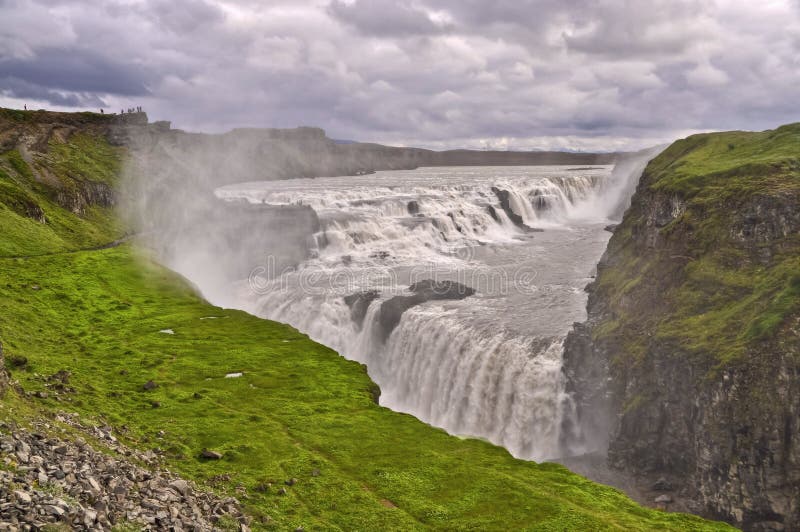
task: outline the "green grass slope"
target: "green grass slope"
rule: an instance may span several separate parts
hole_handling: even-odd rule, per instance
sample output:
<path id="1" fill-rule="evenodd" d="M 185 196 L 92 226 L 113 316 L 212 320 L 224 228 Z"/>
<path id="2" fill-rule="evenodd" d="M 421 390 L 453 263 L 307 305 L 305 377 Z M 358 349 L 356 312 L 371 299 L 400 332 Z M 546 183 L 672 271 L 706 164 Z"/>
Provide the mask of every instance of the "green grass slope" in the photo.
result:
<path id="1" fill-rule="evenodd" d="M 76 390 L 67 403 L 50 398 L 35 400 L 42 411 L 75 411 L 86 417 L 129 428 L 124 439 L 138 447 L 163 449 L 173 469 L 203 483 L 222 473 L 232 476 L 220 488 L 233 492 L 238 483 L 248 489 L 247 507 L 255 516 L 268 515 L 277 528 L 361 530 L 464 529 L 536 529 L 540 530 L 655 529 L 692 530 L 724 528 L 687 516 L 643 509 L 614 489 L 591 483 L 557 465 L 518 461 L 501 449 L 479 440 L 460 440 L 409 417 L 380 407 L 373 402 L 373 385 L 360 365 L 348 361 L 289 327 L 238 312 L 216 308 L 199 299 L 181 279 L 124 246 L 116 249 L 23 259 L 0 259 L 0 334 L 8 360 L 28 359 L 26 367 L 11 370 L 27 391 L 45 390 L 42 377 L 63 369 L 73 372 L 70 383 Z M 225 453 L 221 461 L 205 461 L 198 457 L 204 447 Z M 276 492 L 292 476 L 300 480 L 283 496 Z M 160 387 L 146 393 L 142 385 L 152 378 Z M 260 494 L 256 486 L 271 482 L 274 487 Z M 229 372 L 244 372 L 241 378 L 224 378 Z"/>
<path id="2" fill-rule="evenodd" d="M 615 258 L 613 264 L 599 273 L 595 288 L 596 298 L 608 300 L 611 319 L 596 328 L 596 338 L 626 345 L 620 367 L 635 363 L 652 340 L 675 343 L 687 351 L 710 359 L 721 366 L 742 358 L 748 350 L 779 335 L 780 329 L 800 314 L 800 233 L 785 229 L 795 224 L 796 207 L 800 202 L 800 123 L 762 132 L 730 132 L 696 135 L 677 141 L 647 165 L 640 187 L 641 205 L 630 211 L 610 242 L 607 255 Z M 658 204 L 682 205 L 680 216 L 649 234 L 646 228 Z M 658 245 L 644 243 L 644 237 L 658 239 Z"/>
<path id="3" fill-rule="evenodd" d="M 0 256 L 27 255 L 60 252 L 103 245 L 122 235 L 122 227 L 110 206 L 90 205 L 79 215 L 65 209 L 62 202 L 80 196 L 84 187 L 90 187 L 94 184 L 113 186 L 121 164 L 122 149 L 110 146 L 103 137 L 94 135 L 77 135 L 64 142 L 51 139 L 48 153 L 29 157 L 30 163 L 15 149 L 0 153 Z"/>
<path id="4" fill-rule="evenodd" d="M 75 412 L 88 421 L 111 424 L 129 446 L 161 452 L 170 468 L 213 489 L 239 497 L 254 518 L 254 529 L 288 530 L 452 530 L 727 530 L 726 525 L 640 507 L 615 489 L 595 484 L 555 464 L 537 464 L 514 459 L 506 451 L 482 441 L 457 439 L 410 416 L 390 411 L 374 403 L 375 387 L 361 365 L 346 360 L 287 326 L 210 305 L 197 296 L 186 282 L 129 245 L 99 250 L 74 251 L 118 236 L 117 223 L 91 212 L 78 216 L 52 202 L 49 190 L 12 163 L 13 153 L 2 154 L 3 192 L 0 196 L 0 338 L 11 374 L 27 392 L 47 391 L 45 377 L 60 370 L 70 371 L 72 391 L 38 398 L 9 391 L 0 402 L 0 417 L 20 422 L 58 412 Z M 67 149 L 70 158 L 87 170 L 80 180 L 102 179 L 102 140 L 94 139 L 87 148 Z M 32 220 L 20 206 L 31 200 L 45 211 L 46 223 Z M 205 447 L 223 453 L 222 460 L 204 460 L 199 456 Z M 148 392 L 142 387 L 150 379 L 159 385 Z M 231 372 L 243 372 L 240 378 L 225 378 Z M 290 477 L 298 480 L 292 487 L 283 484 Z M 58 157 L 56 148 L 47 156 Z"/>

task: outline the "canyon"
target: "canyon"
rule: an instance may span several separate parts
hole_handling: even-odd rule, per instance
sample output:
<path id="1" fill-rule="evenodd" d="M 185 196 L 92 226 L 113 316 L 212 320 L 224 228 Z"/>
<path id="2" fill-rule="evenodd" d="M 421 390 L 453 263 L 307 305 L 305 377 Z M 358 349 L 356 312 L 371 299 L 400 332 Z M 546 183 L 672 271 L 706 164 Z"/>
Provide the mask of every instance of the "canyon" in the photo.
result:
<path id="1" fill-rule="evenodd" d="M 726 528 L 688 516 L 642 509 L 625 498 L 555 466 L 513 459 L 503 450 L 467 436 L 486 438 L 520 458 L 540 460 L 599 455 L 612 468 L 665 495 L 660 506 L 722 520 L 747 530 L 792 530 L 798 526 L 798 234 L 798 125 L 757 133 L 735 132 L 691 136 L 667 147 L 637 154 L 445 152 L 335 142 L 313 127 L 294 130 L 238 130 L 222 135 L 187 134 L 138 114 L 110 116 L 2 110 L 0 117 L 2 254 L 6 275 L 0 336 L 12 382 L 4 400 L 16 412 L 58 412 L 62 403 L 35 395 L 42 382 L 20 360 L 51 372 L 71 366 L 78 412 L 122 425 L 119 408 L 130 412 L 128 445 L 149 447 L 153 423 L 167 426 L 162 459 L 200 485 L 231 468 L 252 499 L 243 509 L 283 525 L 356 526 L 355 516 L 377 526 L 400 518 L 407 528 L 540 523 L 656 529 Z M 536 272 L 527 292 L 497 293 L 457 276 L 462 273 Z M 509 504 L 475 520 L 447 502 L 451 490 Z M 570 511 L 582 507 L 578 521 L 565 518 L 558 506 L 531 486 L 569 483 Z M 216 424 L 228 414 L 266 443 L 239 444 L 240 435 Z M 63 348 L 35 340 L 20 315 L 49 336 L 68 330 Z M 259 459 L 267 478 L 252 478 L 235 463 L 239 455 Z M 283 495 L 254 489 L 293 475 L 302 481 Z M 83 324 L 87 305 L 103 318 L 105 341 Z M 409 447 L 389 459 L 378 452 L 391 432 Z M 40 321 L 25 304 L 31 297 L 53 309 L 49 323 Z M 243 373 L 241 378 L 191 382 L 173 364 L 194 375 Z M 213 440 L 174 418 L 179 415 L 216 427 Z M 425 455 L 444 469 L 408 466 L 425 448 L 448 451 Z M 222 466 L 198 460 L 202 445 L 221 449 Z M 360 508 L 358 481 L 346 480 L 345 470 L 375 486 Z M 284 326 L 230 309 L 292 324 L 354 362 Z M 88 295 L 78 298 L 71 276 L 80 272 L 89 282 Z M 379 406 L 377 402 L 444 428 L 462 440 Z M 596 500 L 614 496 L 620 510 L 609 517 Z M 124 238 L 130 234 L 151 258 L 135 258 Z M 514 521 L 527 496 L 541 502 L 544 514 L 530 508 Z M 139 397 L 156 367 L 162 386 Z M 197 407 L 209 395 L 237 408 Z M 141 325 L 124 316 L 131 304 L 147 319 Z M 334 507 L 306 507 L 315 492 Z M 496 479 L 499 469 L 512 472 L 514 488 Z M 308 273 L 327 289 L 309 294 Z M 338 497 L 328 484 L 326 478 L 348 486 Z M 413 273 L 420 262 L 448 268 Z M 466 452 L 470 463 L 442 462 Z M 186 277 L 161 271 L 153 258 Z M 228 357 L 210 356 L 205 341 Z M 444 479 L 454 467 L 462 481 Z M 372 475 L 356 457 L 376 466 Z M 72 312 L 74 325 L 60 324 Z M 353 411 L 352 423 L 338 413 Z"/>

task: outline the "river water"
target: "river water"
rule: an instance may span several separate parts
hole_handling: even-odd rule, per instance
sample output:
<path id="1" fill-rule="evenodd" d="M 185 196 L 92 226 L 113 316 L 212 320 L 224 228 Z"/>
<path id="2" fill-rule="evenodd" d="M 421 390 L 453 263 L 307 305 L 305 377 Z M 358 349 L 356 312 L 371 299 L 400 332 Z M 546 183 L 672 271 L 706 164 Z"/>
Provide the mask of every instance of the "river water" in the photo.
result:
<path id="1" fill-rule="evenodd" d="M 215 194 L 222 199 L 279 205 L 295 204 L 313 207 L 320 220 L 320 230 L 309 244 L 312 258 L 292 270 L 259 272 L 239 285 L 232 300 L 225 303 L 262 317 L 288 323 L 346 357 L 366 364 L 371 378 L 381 387 L 381 404 L 457 434 L 484 438 L 509 450 L 515 456 L 536 461 L 580 454 L 588 450 L 566 446 L 560 432 L 563 422 L 573 414 L 561 371 L 562 343 L 573 322 L 585 319 L 586 286 L 611 234 L 603 228 L 614 221 L 638 177 L 637 170 L 612 172 L 611 166 L 579 168 L 553 167 L 458 167 L 379 172 L 373 175 L 243 183 L 218 189 Z M 427 279 L 452 280 L 475 289 L 475 294 L 460 300 L 434 300 L 410 307 L 389 332 L 379 321 L 381 304 L 396 295 L 407 294 L 410 283 Z M 372 291 L 374 300 L 365 299 L 361 314 L 352 311 L 344 296 Z"/>

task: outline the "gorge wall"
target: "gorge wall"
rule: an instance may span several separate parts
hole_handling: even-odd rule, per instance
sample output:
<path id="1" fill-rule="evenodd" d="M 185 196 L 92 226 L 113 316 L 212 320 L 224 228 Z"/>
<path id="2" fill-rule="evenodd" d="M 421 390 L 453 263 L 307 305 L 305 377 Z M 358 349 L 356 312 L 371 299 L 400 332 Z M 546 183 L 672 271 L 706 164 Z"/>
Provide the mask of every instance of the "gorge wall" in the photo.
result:
<path id="1" fill-rule="evenodd" d="M 588 320 L 576 325 L 566 342 L 564 371 L 581 417 L 579 438 L 596 442 L 600 450 L 607 446 L 609 465 L 632 473 L 679 499 L 690 511 L 728 521 L 747 530 L 798 530 L 800 518 L 800 123 L 760 133 L 734 132 L 693 136 L 676 142 L 648 165 L 622 223 L 617 227 L 598 268 L 597 278 L 589 287 Z"/>

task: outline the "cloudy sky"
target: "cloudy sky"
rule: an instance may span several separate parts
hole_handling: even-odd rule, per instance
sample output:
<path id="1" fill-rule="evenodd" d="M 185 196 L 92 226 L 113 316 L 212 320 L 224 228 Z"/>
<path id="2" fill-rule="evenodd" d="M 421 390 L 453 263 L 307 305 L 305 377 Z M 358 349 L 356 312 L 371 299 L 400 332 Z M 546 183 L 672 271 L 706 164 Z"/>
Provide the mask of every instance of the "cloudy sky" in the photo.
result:
<path id="1" fill-rule="evenodd" d="M 800 0 L 607 0 L 73 0 L 0 0 L 0 106 L 72 110 L 144 106 L 152 118 L 172 120 L 176 128 L 217 132 L 240 126 L 290 127 L 313 124 L 325 128 L 331 137 L 430 147 L 609 150 L 642 147 L 699 131 L 723 129 L 763 129 L 800 119 Z"/>

